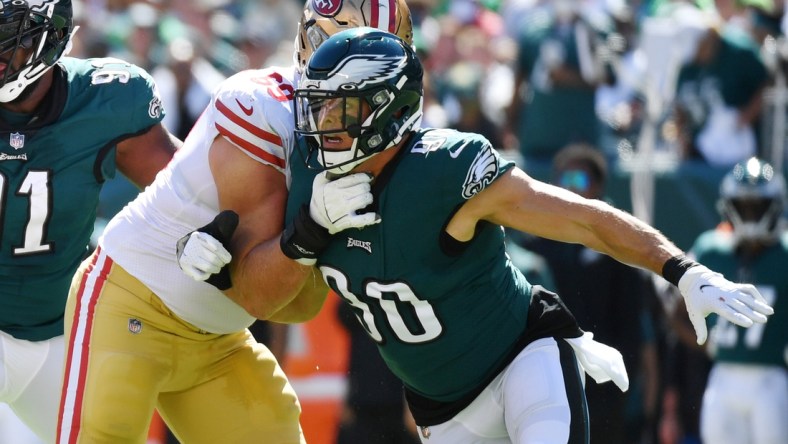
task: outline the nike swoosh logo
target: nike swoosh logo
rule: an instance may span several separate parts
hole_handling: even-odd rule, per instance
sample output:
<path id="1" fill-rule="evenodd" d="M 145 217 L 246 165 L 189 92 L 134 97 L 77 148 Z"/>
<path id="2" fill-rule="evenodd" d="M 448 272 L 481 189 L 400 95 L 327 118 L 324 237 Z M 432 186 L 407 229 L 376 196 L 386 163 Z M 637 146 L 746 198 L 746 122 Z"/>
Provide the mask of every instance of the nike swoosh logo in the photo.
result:
<path id="1" fill-rule="evenodd" d="M 706 284 L 699 286 L 699 290 L 702 292 L 705 287 L 712 287 L 712 285 Z"/>
<path id="2" fill-rule="evenodd" d="M 235 99 L 237 103 L 241 109 L 247 116 L 251 116 L 253 112 L 253 106 L 248 107 L 248 108 L 243 105 L 238 99 Z"/>
<path id="3" fill-rule="evenodd" d="M 449 153 L 451 158 L 457 158 L 461 153 L 464 149 L 465 147 L 469 145 L 470 141 L 466 141 L 466 142 L 458 147 L 449 149 Z"/>

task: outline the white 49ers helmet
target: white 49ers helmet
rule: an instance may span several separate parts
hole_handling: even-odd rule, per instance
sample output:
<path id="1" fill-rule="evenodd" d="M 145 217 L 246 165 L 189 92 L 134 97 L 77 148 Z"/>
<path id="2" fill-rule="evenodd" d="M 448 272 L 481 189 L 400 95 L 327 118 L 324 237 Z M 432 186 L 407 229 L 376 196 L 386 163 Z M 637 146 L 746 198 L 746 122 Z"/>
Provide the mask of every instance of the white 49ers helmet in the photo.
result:
<path id="1" fill-rule="evenodd" d="M 413 42 L 413 31 L 410 11 L 404 0 L 308 0 L 299 23 L 295 46 L 294 61 L 299 71 L 303 72 L 309 58 L 316 49 L 329 37 L 343 30 L 365 26 L 375 28 L 395 34 L 411 46 Z"/>

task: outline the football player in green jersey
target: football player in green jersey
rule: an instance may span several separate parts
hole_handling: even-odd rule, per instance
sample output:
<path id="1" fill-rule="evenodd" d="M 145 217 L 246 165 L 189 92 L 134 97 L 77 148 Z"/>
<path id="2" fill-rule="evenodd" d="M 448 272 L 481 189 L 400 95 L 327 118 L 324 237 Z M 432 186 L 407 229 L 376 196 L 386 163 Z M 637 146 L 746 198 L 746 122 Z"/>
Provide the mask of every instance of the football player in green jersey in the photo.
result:
<path id="1" fill-rule="evenodd" d="M 706 338 L 704 316 L 715 311 L 736 324 L 764 323 L 772 310 L 753 286 L 735 284 L 691 260 L 654 228 L 611 206 L 535 180 L 499 156 L 487 140 L 476 134 L 421 128 L 423 69 L 412 48 L 391 34 L 364 27 L 337 33 L 324 42 L 311 57 L 295 93 L 296 130 L 306 154 L 292 154 L 286 228 L 279 243 L 286 256 L 303 263 L 316 263 L 328 285 L 351 306 L 393 372 L 405 383 L 406 397 L 425 443 L 587 443 L 587 420 L 579 361 L 583 370 L 599 382 L 612 379 L 623 390 L 629 386 L 620 353 L 583 333 L 558 296 L 541 287 L 531 285 L 507 258 L 502 225 L 553 239 L 583 244 L 626 263 L 659 273 L 682 290 L 702 343 Z M 370 177 L 373 201 L 366 211 L 349 213 L 335 189 L 363 182 Z M 374 214 L 376 223 L 348 227 L 348 220 Z"/>
<path id="2" fill-rule="evenodd" d="M 769 322 L 746 330 L 716 316 L 709 316 L 710 336 L 707 349 L 714 362 L 707 384 L 701 411 L 701 435 L 704 442 L 724 444 L 756 443 L 761 444 L 784 443 L 788 435 L 788 306 L 788 233 L 785 229 L 786 185 L 783 176 L 769 164 L 756 157 L 738 164 L 722 179 L 718 207 L 725 222 L 715 229 L 701 234 L 691 249 L 698 261 L 717 270 L 729 279 L 754 284 L 775 311 Z"/>
<path id="3" fill-rule="evenodd" d="M 64 56 L 70 47 L 74 29 L 71 0 L 3 0 L 0 14 L 0 215 L 0 402 L 8 403 L 17 415 L 44 441 L 54 442 L 63 362 L 63 313 L 71 279 L 79 263 L 86 257 L 101 185 L 119 170 L 140 188 L 151 183 L 157 172 L 166 165 L 180 143 L 162 127 L 163 110 L 152 78 L 140 68 L 116 59 L 83 60 Z"/>

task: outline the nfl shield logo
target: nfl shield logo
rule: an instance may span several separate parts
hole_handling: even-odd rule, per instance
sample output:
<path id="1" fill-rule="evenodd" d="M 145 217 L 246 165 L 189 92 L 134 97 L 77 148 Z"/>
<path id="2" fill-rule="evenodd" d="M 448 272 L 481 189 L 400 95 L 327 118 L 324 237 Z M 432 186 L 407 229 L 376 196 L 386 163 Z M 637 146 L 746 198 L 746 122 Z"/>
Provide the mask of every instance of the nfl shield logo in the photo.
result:
<path id="1" fill-rule="evenodd" d="M 134 334 L 138 334 L 141 331 L 142 327 L 142 323 L 138 319 L 132 318 L 130 318 L 128 324 L 128 328 L 130 332 Z"/>
<path id="2" fill-rule="evenodd" d="M 10 136 L 10 145 L 15 149 L 21 149 L 24 145 L 24 141 L 25 137 L 24 135 L 17 132 L 15 133 L 11 133 Z"/>

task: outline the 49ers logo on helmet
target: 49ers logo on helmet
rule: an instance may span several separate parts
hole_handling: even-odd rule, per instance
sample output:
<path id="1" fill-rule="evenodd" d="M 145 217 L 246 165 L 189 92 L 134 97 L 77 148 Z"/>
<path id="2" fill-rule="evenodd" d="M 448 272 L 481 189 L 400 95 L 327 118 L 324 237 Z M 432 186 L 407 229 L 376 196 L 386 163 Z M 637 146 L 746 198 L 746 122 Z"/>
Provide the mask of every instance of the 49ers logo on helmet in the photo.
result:
<path id="1" fill-rule="evenodd" d="M 311 0 L 312 6 L 315 11 L 322 16 L 329 17 L 335 16 L 341 8 L 342 0 Z"/>

